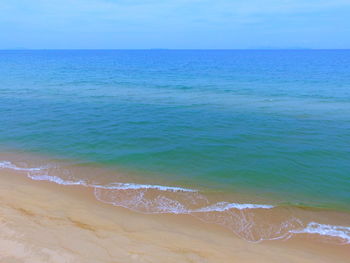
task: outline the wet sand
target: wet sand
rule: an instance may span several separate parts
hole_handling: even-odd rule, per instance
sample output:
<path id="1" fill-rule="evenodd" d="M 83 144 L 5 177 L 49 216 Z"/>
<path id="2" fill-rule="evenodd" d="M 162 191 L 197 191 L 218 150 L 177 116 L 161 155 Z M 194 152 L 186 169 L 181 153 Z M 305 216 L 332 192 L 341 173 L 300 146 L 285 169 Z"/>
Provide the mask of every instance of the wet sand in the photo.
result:
<path id="1" fill-rule="evenodd" d="M 145 262 L 232 262 L 348 262 L 350 255 L 349 245 L 333 245 L 315 242 L 300 237 L 287 241 L 270 241 L 259 243 L 251 243 L 236 237 L 230 232 L 220 227 L 202 222 L 192 217 L 184 215 L 145 215 L 99 202 L 93 197 L 92 190 L 81 186 L 63 186 L 48 182 L 33 181 L 17 172 L 8 170 L 0 170 L 0 262 L 9 263 L 26 262 L 30 263 L 49 262 L 106 262 L 110 263 Z"/>

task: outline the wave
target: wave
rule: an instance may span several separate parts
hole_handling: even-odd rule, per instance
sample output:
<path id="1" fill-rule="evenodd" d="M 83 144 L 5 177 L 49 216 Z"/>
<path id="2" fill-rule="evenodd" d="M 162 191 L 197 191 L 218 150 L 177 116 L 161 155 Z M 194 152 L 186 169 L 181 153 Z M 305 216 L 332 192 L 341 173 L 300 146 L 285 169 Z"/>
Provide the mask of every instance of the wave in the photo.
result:
<path id="1" fill-rule="evenodd" d="M 198 190 L 179 187 L 166 186 L 158 185 L 138 184 L 132 183 L 112 183 L 106 186 L 98 186 L 94 185 L 94 187 L 100 187 L 105 189 L 124 190 L 130 190 L 149 189 L 154 189 L 162 191 L 182 192 L 198 192 Z"/>
<path id="2" fill-rule="evenodd" d="M 235 203 L 223 202 L 219 202 L 215 204 L 208 207 L 200 208 L 202 209 L 198 209 L 194 212 L 214 212 L 214 211 L 219 212 L 228 211 L 226 210 L 235 209 L 241 210 L 248 209 L 271 209 L 275 207 L 272 205 L 252 204 L 243 204 Z"/>
<path id="3" fill-rule="evenodd" d="M 46 168 L 42 167 L 32 168 L 27 168 L 19 167 L 8 161 L 1 161 L 0 164 L 0 168 L 10 169 L 20 171 L 29 171 L 27 172 L 34 171 L 40 171 Z"/>
<path id="4" fill-rule="evenodd" d="M 338 243 L 345 244 L 350 244 L 350 227 L 322 224 L 315 222 L 304 223 L 299 219 L 295 217 L 293 211 L 282 207 L 266 204 L 237 203 L 221 201 L 222 202 L 212 202 L 203 194 L 199 190 L 172 186 L 155 185 L 131 183 L 112 183 L 107 185 L 91 184 L 84 180 L 68 179 L 64 179 L 58 176 L 50 175 L 51 166 L 44 166 L 31 168 L 18 166 L 8 161 L 0 161 L 0 169 L 9 169 L 27 173 L 26 176 L 33 180 L 44 181 L 48 181 L 62 185 L 79 185 L 93 189 L 96 199 L 104 203 L 126 208 L 137 212 L 149 214 L 163 213 L 180 214 L 186 214 L 191 215 L 205 222 L 217 224 L 226 227 L 240 237 L 252 242 L 259 242 L 264 240 L 287 239 L 296 234 L 302 234 L 317 235 L 335 239 Z"/>
<path id="5" fill-rule="evenodd" d="M 40 181 L 48 181 L 53 182 L 57 184 L 64 185 L 76 185 L 89 186 L 84 182 L 86 181 L 78 180 L 80 181 L 75 181 L 65 180 L 57 176 L 41 175 L 34 175 L 28 174 L 27 176 L 33 180 Z"/>
<path id="6" fill-rule="evenodd" d="M 112 183 L 104 186 L 93 184 L 89 184 L 82 180 L 74 181 L 69 180 L 65 180 L 59 177 L 46 174 L 39 174 L 41 175 L 36 174 L 28 173 L 28 177 L 34 180 L 43 181 L 48 181 L 64 185 L 80 185 L 90 187 L 107 189 L 122 190 L 127 190 L 150 189 L 154 189 L 162 191 L 183 192 L 198 192 L 198 190 L 179 187 L 166 186 L 158 185 L 138 184 L 134 183 Z M 8 161 L 0 161 L 0 168 L 5 169 L 10 169 L 18 171 L 35 172 L 42 171 L 46 171 L 51 167 L 47 166 L 32 168 L 19 167 Z"/>
<path id="7" fill-rule="evenodd" d="M 350 227 L 331 225 L 325 224 L 321 224 L 314 222 L 310 222 L 307 226 L 306 228 L 298 230 L 292 230 L 289 232 L 296 234 L 317 234 L 317 235 L 333 237 L 338 238 L 344 243 L 350 244 Z"/>

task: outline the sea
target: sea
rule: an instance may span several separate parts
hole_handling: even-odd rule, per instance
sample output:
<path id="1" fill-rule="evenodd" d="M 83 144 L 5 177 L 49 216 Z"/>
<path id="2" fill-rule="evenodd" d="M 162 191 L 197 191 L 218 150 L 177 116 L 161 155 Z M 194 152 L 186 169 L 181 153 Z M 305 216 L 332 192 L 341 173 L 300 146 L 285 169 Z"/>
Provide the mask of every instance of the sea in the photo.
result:
<path id="1" fill-rule="evenodd" d="M 299 235 L 317 236 L 343 245 L 350 244 L 350 50 L 155 50 L 0 50 L 0 169 L 15 169 L 35 180 L 45 180 L 65 185 L 80 185 L 93 188 L 96 199 L 114 206 L 120 206 L 141 213 L 167 213 L 192 215 L 203 221 L 220 225 L 229 229 L 235 234 L 251 242 L 276 239 L 286 239 Z"/>

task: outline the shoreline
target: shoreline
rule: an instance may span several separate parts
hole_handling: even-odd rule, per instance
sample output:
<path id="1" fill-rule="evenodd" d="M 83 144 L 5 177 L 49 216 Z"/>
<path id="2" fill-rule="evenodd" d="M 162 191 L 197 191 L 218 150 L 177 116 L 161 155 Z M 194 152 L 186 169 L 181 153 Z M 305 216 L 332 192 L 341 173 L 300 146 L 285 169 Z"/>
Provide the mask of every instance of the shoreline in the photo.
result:
<path id="1" fill-rule="evenodd" d="M 341 246 L 350 246 L 350 213 L 336 210 L 288 205 L 267 199 L 260 199 L 252 194 L 246 195 L 241 195 L 216 192 L 206 192 L 200 189 L 192 188 L 186 188 L 169 184 L 152 184 L 148 181 L 139 181 L 134 177 L 101 167 L 54 160 L 35 155 L 12 154 L 0 153 L 0 172 L 14 172 L 21 176 L 37 182 L 44 182 L 65 187 L 77 186 L 90 192 L 91 197 L 100 204 L 106 204 L 112 207 L 121 207 L 140 214 L 151 214 L 158 215 L 167 214 L 176 216 L 187 215 L 192 217 L 209 225 L 216 225 L 230 231 L 232 235 L 253 243 L 290 240 L 300 236 L 304 239 Z"/>
<path id="2" fill-rule="evenodd" d="M 350 152 L 348 148 L 350 124 L 350 94 L 347 88 L 350 53 L 337 51 L 317 52 L 274 52 L 208 51 L 192 50 L 184 52 L 110 51 L 96 51 L 18 52 L 0 52 L 0 91 L 1 126 L 0 134 L 0 263 L 176 263 L 265 263 L 350 263 Z"/>
<path id="3" fill-rule="evenodd" d="M 6 262 L 66 262 L 113 262 L 281 262 L 281 260 L 291 262 L 346 262 L 348 254 L 348 246 L 337 246 L 307 241 L 299 238 L 283 242 L 275 241 L 259 243 L 251 243 L 234 236 L 218 226 L 207 224 L 187 215 L 178 216 L 165 214 L 161 215 L 148 215 L 136 213 L 125 209 L 98 202 L 91 194 L 91 190 L 80 186 L 64 186 L 42 181 L 34 181 L 21 175 L 14 171 L 0 171 L 1 184 L 0 193 L 1 211 L 0 252 L 0 259 Z"/>
<path id="4" fill-rule="evenodd" d="M 294 200 L 284 199 L 277 195 L 266 192 L 262 193 L 248 188 L 236 189 L 229 191 L 220 187 L 216 188 L 211 186 L 178 180 L 174 180 L 164 179 L 160 174 L 144 174 L 147 176 L 140 176 L 140 171 L 131 169 L 128 167 L 123 167 L 100 164 L 92 161 L 86 162 L 80 159 L 68 159 L 58 155 L 52 155 L 52 153 L 34 153 L 27 151 L 9 149 L 5 152 L 0 150 L 0 170 L 7 168 L 25 172 L 39 171 L 52 173 L 55 175 L 45 178 L 39 179 L 40 176 L 34 176 L 37 178 L 32 180 L 45 180 L 64 185 L 77 184 L 91 184 L 89 183 L 100 185 L 119 184 L 126 188 L 131 189 L 133 184 L 137 187 L 142 186 L 147 186 L 154 189 L 159 188 L 163 188 L 166 190 L 183 190 L 187 192 L 199 192 L 214 196 L 218 200 L 230 201 L 240 203 L 253 203 L 271 206 L 281 206 L 292 207 L 309 210 L 314 210 L 338 212 L 350 215 L 350 206 L 345 206 L 334 203 L 318 203 L 313 200 L 309 202 L 304 200 L 299 202 Z M 71 179 L 66 180 L 64 172 L 71 173 Z M 94 179 L 98 173 L 98 182 Z M 62 171 L 57 170 L 62 169 Z"/>

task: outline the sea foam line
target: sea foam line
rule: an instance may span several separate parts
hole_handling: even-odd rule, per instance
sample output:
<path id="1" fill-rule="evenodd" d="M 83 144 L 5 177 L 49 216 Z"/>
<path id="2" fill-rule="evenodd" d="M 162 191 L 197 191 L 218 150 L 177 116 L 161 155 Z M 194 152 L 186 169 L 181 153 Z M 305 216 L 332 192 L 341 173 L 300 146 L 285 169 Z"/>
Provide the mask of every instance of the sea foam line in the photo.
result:
<path id="1" fill-rule="evenodd" d="M 131 190 L 150 189 L 154 189 L 162 191 L 182 192 L 198 192 L 198 190 L 185 188 L 168 186 L 156 185 L 141 184 L 129 183 L 111 183 L 111 184 L 104 186 L 93 186 L 96 187 L 100 187 L 105 189 L 122 190 Z"/>
<path id="2" fill-rule="evenodd" d="M 152 185 L 129 183 L 113 183 L 105 186 L 99 185 L 89 184 L 82 180 L 77 181 L 65 180 L 57 176 L 51 176 L 47 174 L 32 174 L 41 171 L 47 171 L 48 167 L 44 167 L 29 168 L 19 167 L 8 161 L 0 161 L 0 169 L 9 169 L 27 172 L 27 175 L 30 179 L 42 181 L 48 181 L 63 185 L 80 185 L 96 189 L 115 190 L 144 190 L 153 189 L 161 191 L 182 192 L 195 193 L 199 190 L 176 187 L 157 185 Z M 325 236 L 342 239 L 346 244 L 350 244 L 350 227 L 322 224 L 315 222 L 310 222 L 304 229 L 294 229 L 287 231 L 291 234 L 314 234 L 322 236 Z M 181 209 L 181 212 L 186 214 L 208 212 L 222 212 L 234 209 L 242 210 L 249 209 L 271 209 L 276 206 L 261 204 L 244 204 L 240 203 L 218 202 L 218 203 L 198 209 L 189 209 L 187 210 Z M 177 210 L 176 214 L 178 214 Z"/>
<path id="3" fill-rule="evenodd" d="M 57 176 L 51 176 L 47 174 L 37 175 L 39 174 L 31 174 L 30 172 L 44 171 L 47 170 L 47 167 L 30 168 L 25 168 L 19 167 L 8 161 L 2 161 L 0 164 L 0 168 L 17 170 L 20 171 L 26 171 L 28 172 L 27 176 L 33 180 L 42 181 L 48 181 L 53 182 L 57 184 L 64 185 L 79 185 L 93 188 L 97 189 L 114 190 L 145 190 L 152 189 L 167 192 L 167 191 L 174 192 L 182 192 L 195 193 L 199 192 L 198 190 L 179 187 L 168 186 L 158 185 L 140 184 L 132 183 L 112 183 L 108 185 L 102 185 L 90 184 L 83 180 L 75 181 L 65 180 Z M 271 205 L 253 204 L 232 203 L 224 202 L 218 202 L 216 204 L 198 209 L 188 210 L 188 213 L 197 212 L 220 212 L 232 209 L 237 209 L 241 210 L 248 209 L 270 209 L 275 207 Z"/>
<path id="4" fill-rule="evenodd" d="M 275 207 L 276 206 L 271 205 L 257 204 L 245 204 L 237 203 L 221 202 L 216 203 L 216 204 L 206 207 L 195 210 L 192 211 L 195 212 L 221 212 L 226 211 L 232 209 L 244 210 L 247 209 L 271 209 Z"/>
<path id="5" fill-rule="evenodd" d="M 48 181 L 53 182 L 57 184 L 64 185 L 79 185 L 86 186 L 88 187 L 89 185 L 85 183 L 86 182 L 82 180 L 78 181 L 73 181 L 65 180 L 57 176 L 41 175 L 34 175 L 28 174 L 27 176 L 33 180 L 40 181 Z"/>
<path id="6" fill-rule="evenodd" d="M 46 174 L 39 175 L 37 174 L 32 175 L 30 172 L 44 171 L 48 169 L 47 167 L 27 168 L 19 167 L 8 161 L 0 161 L 0 168 L 5 169 L 9 169 L 28 172 L 28 177 L 34 180 L 43 181 L 48 181 L 64 185 L 80 185 L 88 187 L 107 189 L 120 190 L 134 190 L 149 189 L 153 189 L 162 191 L 183 192 L 198 192 L 198 190 L 179 187 L 168 186 L 156 185 L 143 184 L 129 183 L 113 183 L 103 186 L 101 185 L 89 184 L 82 180 L 77 181 L 65 180 L 59 177 Z"/>
<path id="7" fill-rule="evenodd" d="M 19 167 L 15 165 L 8 161 L 1 161 L 0 164 L 0 168 L 6 169 L 10 169 L 20 171 L 39 171 L 45 169 L 44 167 L 32 168 L 25 168 Z"/>
<path id="8" fill-rule="evenodd" d="M 303 229 L 297 230 L 293 230 L 289 231 L 290 233 L 297 234 L 315 234 L 323 236 L 335 237 L 344 240 L 345 243 L 350 244 L 350 227 L 340 226 L 334 225 L 322 224 L 315 222 L 311 222 Z"/>

